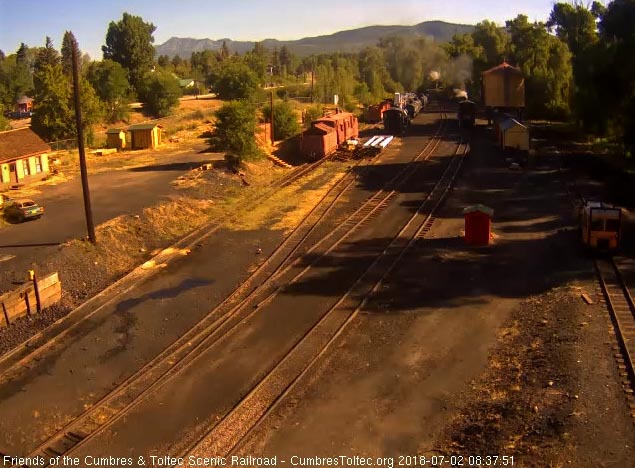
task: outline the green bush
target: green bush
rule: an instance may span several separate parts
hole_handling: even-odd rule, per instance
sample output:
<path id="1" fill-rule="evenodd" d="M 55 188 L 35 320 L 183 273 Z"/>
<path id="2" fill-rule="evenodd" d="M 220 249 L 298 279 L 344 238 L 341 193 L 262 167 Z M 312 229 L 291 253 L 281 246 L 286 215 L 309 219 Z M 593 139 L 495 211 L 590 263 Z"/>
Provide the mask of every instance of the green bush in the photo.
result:
<path id="1" fill-rule="evenodd" d="M 258 87 L 258 77 L 248 66 L 241 62 L 231 62 L 224 66 L 214 86 L 214 89 L 220 98 L 229 100 L 248 99 L 252 99 Z"/>
<path id="2" fill-rule="evenodd" d="M 273 121 L 274 125 L 274 139 L 279 141 L 287 139 L 297 134 L 300 130 L 300 126 L 298 122 L 298 115 L 290 103 L 286 101 L 282 101 L 274 104 L 274 117 Z M 270 121 L 271 119 L 271 107 L 265 107 L 264 112 L 265 120 Z"/>
<path id="3" fill-rule="evenodd" d="M 246 101 L 232 101 L 225 104 L 215 113 L 216 119 L 215 130 L 210 141 L 213 148 L 217 150 L 230 152 L 241 158 L 245 158 L 255 156 L 260 153 L 255 141 L 255 134 L 257 121 L 254 106 L 250 103 Z"/>
<path id="4" fill-rule="evenodd" d="M 142 83 L 139 92 L 141 100 L 144 104 L 144 109 L 154 116 L 161 117 L 168 116 L 178 104 L 181 96 L 181 90 L 178 80 L 170 73 L 159 71 L 147 73 Z"/>
<path id="5" fill-rule="evenodd" d="M 323 116 L 323 106 L 313 106 L 306 109 L 305 114 L 305 127 L 310 127 L 311 122 L 317 120 Z"/>

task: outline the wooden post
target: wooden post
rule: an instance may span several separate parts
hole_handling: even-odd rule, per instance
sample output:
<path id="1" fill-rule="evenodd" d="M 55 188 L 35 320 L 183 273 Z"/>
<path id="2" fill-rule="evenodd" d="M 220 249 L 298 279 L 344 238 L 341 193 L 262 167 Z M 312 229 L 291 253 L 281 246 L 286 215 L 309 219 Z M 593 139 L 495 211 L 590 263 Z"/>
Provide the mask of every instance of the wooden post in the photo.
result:
<path id="1" fill-rule="evenodd" d="M 27 289 L 24 293 L 24 298 L 26 307 L 26 311 L 28 316 L 31 317 L 31 311 L 29 299 L 28 295 L 28 291 Z"/>
<path id="2" fill-rule="evenodd" d="M 36 309 L 39 315 L 40 312 L 41 314 L 41 301 L 39 291 L 38 281 L 36 276 L 34 273 L 33 278 L 34 291 L 36 300 Z"/>
<path id="3" fill-rule="evenodd" d="M 3 301 L 2 303 L 2 308 L 5 319 L 6 326 L 8 327 L 10 326 L 10 322 L 7 310 L 5 305 Z"/>

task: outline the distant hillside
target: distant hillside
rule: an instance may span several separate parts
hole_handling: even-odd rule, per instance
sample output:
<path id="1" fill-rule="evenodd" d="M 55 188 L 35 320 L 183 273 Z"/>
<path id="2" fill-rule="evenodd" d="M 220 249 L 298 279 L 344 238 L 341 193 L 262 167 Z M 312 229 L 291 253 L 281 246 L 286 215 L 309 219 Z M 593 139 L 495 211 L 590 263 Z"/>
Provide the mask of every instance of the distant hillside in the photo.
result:
<path id="1" fill-rule="evenodd" d="M 455 34 L 470 33 L 474 26 L 448 23 L 441 21 L 428 21 L 412 26 L 372 26 L 339 32 L 329 35 L 310 37 L 292 41 L 280 41 L 273 39 L 267 39 L 263 41 L 264 45 L 271 49 L 285 45 L 294 53 L 301 56 L 311 55 L 315 53 L 344 52 L 353 52 L 358 51 L 368 46 L 376 45 L 380 38 L 390 36 L 428 36 L 439 42 L 446 42 Z M 167 55 L 171 57 L 178 55 L 186 59 L 194 52 L 210 49 L 218 51 L 225 40 L 231 52 L 243 53 L 252 49 L 255 42 L 245 41 L 233 41 L 227 38 L 219 40 L 183 38 L 172 37 L 164 43 L 156 46 L 156 55 Z"/>

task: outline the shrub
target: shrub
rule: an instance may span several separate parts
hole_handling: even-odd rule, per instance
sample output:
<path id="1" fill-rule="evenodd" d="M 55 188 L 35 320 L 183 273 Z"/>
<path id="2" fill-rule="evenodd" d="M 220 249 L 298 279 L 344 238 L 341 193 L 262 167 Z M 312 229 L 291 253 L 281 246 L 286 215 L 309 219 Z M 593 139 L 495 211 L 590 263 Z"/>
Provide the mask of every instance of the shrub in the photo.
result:
<path id="1" fill-rule="evenodd" d="M 244 64 L 240 62 L 232 62 L 224 66 L 215 84 L 214 88 L 216 92 L 221 99 L 233 100 L 244 99 L 251 99 L 258 88 L 258 78 L 256 74 Z"/>
<path id="2" fill-rule="evenodd" d="M 213 147 L 218 150 L 230 152 L 241 158 L 254 156 L 260 153 L 255 141 L 256 121 L 255 109 L 252 104 L 246 101 L 232 101 L 223 105 L 223 107 L 216 112 L 216 121 L 215 130 L 210 142 Z"/>
<path id="3" fill-rule="evenodd" d="M 274 104 L 274 140 L 284 140 L 297 134 L 300 130 L 300 126 L 298 122 L 298 116 L 295 110 L 289 102 L 284 101 Z M 271 118 L 271 111 L 270 107 L 266 107 L 264 111 L 264 115 L 268 122 Z"/>
<path id="4" fill-rule="evenodd" d="M 154 116 L 161 117 L 169 115 L 178 104 L 181 91 L 178 80 L 174 76 L 169 73 L 158 71 L 147 73 L 144 79 L 139 93 L 145 109 Z"/>
<path id="5" fill-rule="evenodd" d="M 319 106 L 313 106 L 306 109 L 305 114 L 305 125 L 307 128 L 309 127 L 311 122 L 320 118 L 323 116 L 323 107 L 318 105 Z"/>

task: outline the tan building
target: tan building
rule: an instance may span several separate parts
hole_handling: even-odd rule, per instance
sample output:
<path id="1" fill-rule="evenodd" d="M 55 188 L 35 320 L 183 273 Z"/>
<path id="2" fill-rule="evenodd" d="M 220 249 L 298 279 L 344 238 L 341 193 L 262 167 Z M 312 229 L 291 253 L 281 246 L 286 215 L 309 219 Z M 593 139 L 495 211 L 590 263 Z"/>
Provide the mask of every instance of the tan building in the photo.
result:
<path id="1" fill-rule="evenodd" d="M 106 131 L 107 143 L 107 148 L 115 148 L 121 150 L 126 148 L 126 133 L 125 129 L 119 128 L 111 128 Z"/>
<path id="2" fill-rule="evenodd" d="M 491 108 L 517 109 L 525 107 L 525 83 L 523 75 L 519 68 L 514 67 L 506 62 L 505 62 L 482 73 L 482 95 L 485 106 Z"/>
<path id="3" fill-rule="evenodd" d="M 48 154 L 51 150 L 50 146 L 47 144 L 28 127 L 4 132 L 0 132 L 0 190 L 9 188 L 18 185 L 26 184 L 41 180 L 49 173 L 49 167 Z"/>
<path id="4" fill-rule="evenodd" d="M 510 118 L 500 122 L 499 127 L 499 133 L 500 145 L 502 149 L 510 149 L 522 151 L 529 151 L 529 131 L 527 127 L 516 120 L 512 118 Z"/>
<path id="5" fill-rule="evenodd" d="M 128 127 L 128 131 L 130 135 L 130 145 L 131 149 L 144 149 L 151 148 L 153 149 L 157 147 L 161 144 L 162 132 L 163 127 L 161 125 L 154 123 L 149 123 L 145 124 L 139 124 Z"/>

